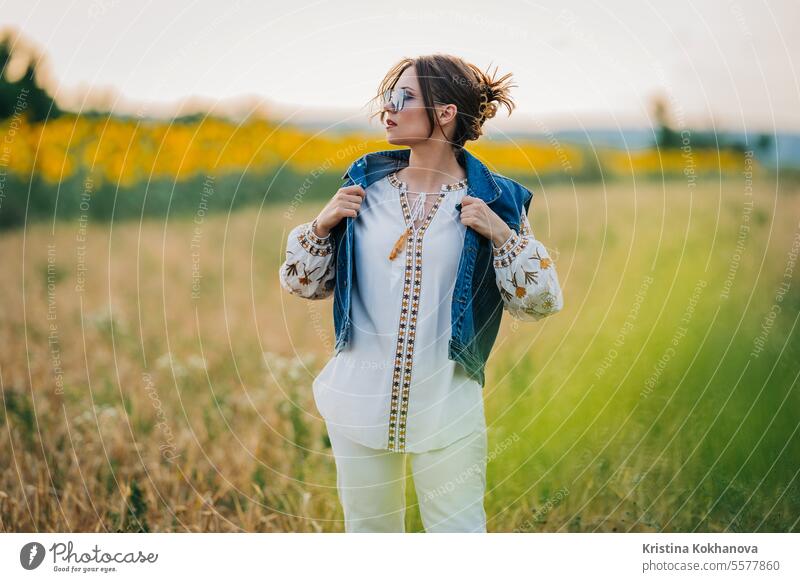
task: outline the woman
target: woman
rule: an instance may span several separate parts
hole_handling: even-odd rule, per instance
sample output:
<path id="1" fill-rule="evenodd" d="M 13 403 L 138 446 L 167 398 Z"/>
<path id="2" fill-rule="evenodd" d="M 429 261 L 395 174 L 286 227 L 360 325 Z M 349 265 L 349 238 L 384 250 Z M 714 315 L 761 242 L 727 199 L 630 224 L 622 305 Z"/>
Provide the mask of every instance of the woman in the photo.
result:
<path id="1" fill-rule="evenodd" d="M 312 222 L 296 226 L 289 235 L 285 261 L 280 269 L 281 286 L 289 292 L 311 300 L 334 296 L 336 351 L 312 385 L 316 404 L 325 420 L 337 467 L 337 486 L 344 513 L 346 531 L 404 532 L 405 498 L 405 458 L 409 456 L 423 524 L 427 532 L 486 532 L 484 502 L 487 440 L 482 395 L 484 368 L 504 309 L 520 320 L 536 321 L 562 309 L 563 298 L 553 262 L 544 246 L 534 238 L 526 214 L 533 194 L 518 183 L 493 172 L 463 148 L 465 142 L 480 137 L 485 120 L 495 115 L 498 103 L 513 111 L 508 74 L 498 79 L 457 57 L 439 54 L 399 61 L 385 76 L 376 95 L 389 144 L 408 147 L 367 154 L 349 166 L 344 184 Z"/>

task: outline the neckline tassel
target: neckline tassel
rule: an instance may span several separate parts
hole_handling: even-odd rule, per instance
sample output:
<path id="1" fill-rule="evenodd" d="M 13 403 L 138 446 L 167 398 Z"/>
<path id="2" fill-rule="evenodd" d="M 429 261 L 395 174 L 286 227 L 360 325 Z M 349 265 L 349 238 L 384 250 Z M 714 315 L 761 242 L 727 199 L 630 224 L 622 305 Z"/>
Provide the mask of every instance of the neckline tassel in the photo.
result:
<path id="1" fill-rule="evenodd" d="M 407 227 L 405 231 L 403 232 L 394 245 L 389 255 L 389 260 L 394 260 L 402 249 L 404 248 L 407 239 L 411 232 L 411 228 Z"/>

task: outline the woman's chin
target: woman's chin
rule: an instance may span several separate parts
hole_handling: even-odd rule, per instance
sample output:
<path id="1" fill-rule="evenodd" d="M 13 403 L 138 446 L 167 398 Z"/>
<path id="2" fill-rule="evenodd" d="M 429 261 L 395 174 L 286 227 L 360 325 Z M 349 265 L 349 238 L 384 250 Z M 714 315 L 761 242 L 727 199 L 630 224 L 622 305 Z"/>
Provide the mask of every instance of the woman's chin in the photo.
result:
<path id="1" fill-rule="evenodd" d="M 386 140 L 389 144 L 396 145 L 409 145 L 409 142 L 414 140 L 409 140 L 408 138 L 404 138 L 399 136 L 393 135 L 393 132 L 387 130 L 386 135 Z"/>

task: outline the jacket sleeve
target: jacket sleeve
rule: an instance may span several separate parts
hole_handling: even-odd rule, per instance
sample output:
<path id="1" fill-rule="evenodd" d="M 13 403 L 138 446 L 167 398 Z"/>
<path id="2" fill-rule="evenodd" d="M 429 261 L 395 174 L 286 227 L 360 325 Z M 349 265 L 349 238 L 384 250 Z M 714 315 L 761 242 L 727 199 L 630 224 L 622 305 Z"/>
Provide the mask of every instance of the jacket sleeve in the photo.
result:
<path id="1" fill-rule="evenodd" d="M 563 307 L 563 295 L 553 261 L 542 243 L 535 238 L 524 211 L 521 216 L 520 233 L 513 231 L 510 237 L 499 247 L 493 246 L 494 263 L 497 285 L 501 294 L 504 309 L 516 319 L 524 321 L 536 321 L 560 311 Z"/>
<path id="2" fill-rule="evenodd" d="M 308 299 L 324 299 L 332 295 L 334 290 L 335 278 L 334 243 L 331 235 L 321 238 L 314 234 L 311 221 L 294 227 L 288 236 L 285 260 L 279 270 L 279 276 L 281 287 L 289 293 Z"/>

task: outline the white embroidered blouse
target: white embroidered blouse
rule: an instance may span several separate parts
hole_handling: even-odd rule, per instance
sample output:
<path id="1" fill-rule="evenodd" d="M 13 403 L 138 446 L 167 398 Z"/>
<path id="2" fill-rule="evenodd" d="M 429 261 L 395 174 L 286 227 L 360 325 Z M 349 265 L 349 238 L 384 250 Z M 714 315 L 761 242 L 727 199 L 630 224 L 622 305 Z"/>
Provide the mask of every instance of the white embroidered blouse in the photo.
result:
<path id="1" fill-rule="evenodd" d="M 481 383 L 467 376 L 461 365 L 448 358 L 448 342 L 451 335 L 451 302 L 466 228 L 460 221 L 460 213 L 455 207 L 466 193 L 466 180 L 442 186 L 440 193 L 419 193 L 413 205 L 409 205 L 407 186 L 393 173 L 367 187 L 354 228 L 354 282 L 351 299 L 352 334 L 347 347 L 331 358 L 313 382 L 314 400 L 325 421 L 365 446 L 402 452 L 421 452 L 444 447 L 485 424 Z M 514 232 L 502 246 L 493 248 L 496 279 L 506 311 L 518 320 L 534 321 L 563 309 L 563 298 L 555 267 L 544 245 L 535 239 L 526 216 L 522 214 L 520 233 Z M 332 236 L 316 237 L 310 222 L 296 226 L 288 236 L 285 260 L 279 272 L 281 286 L 290 293 L 309 299 L 322 299 L 333 295 L 335 271 Z M 411 234 L 393 261 L 388 258 L 400 234 L 413 224 Z M 425 197 L 436 197 L 424 220 Z"/>

